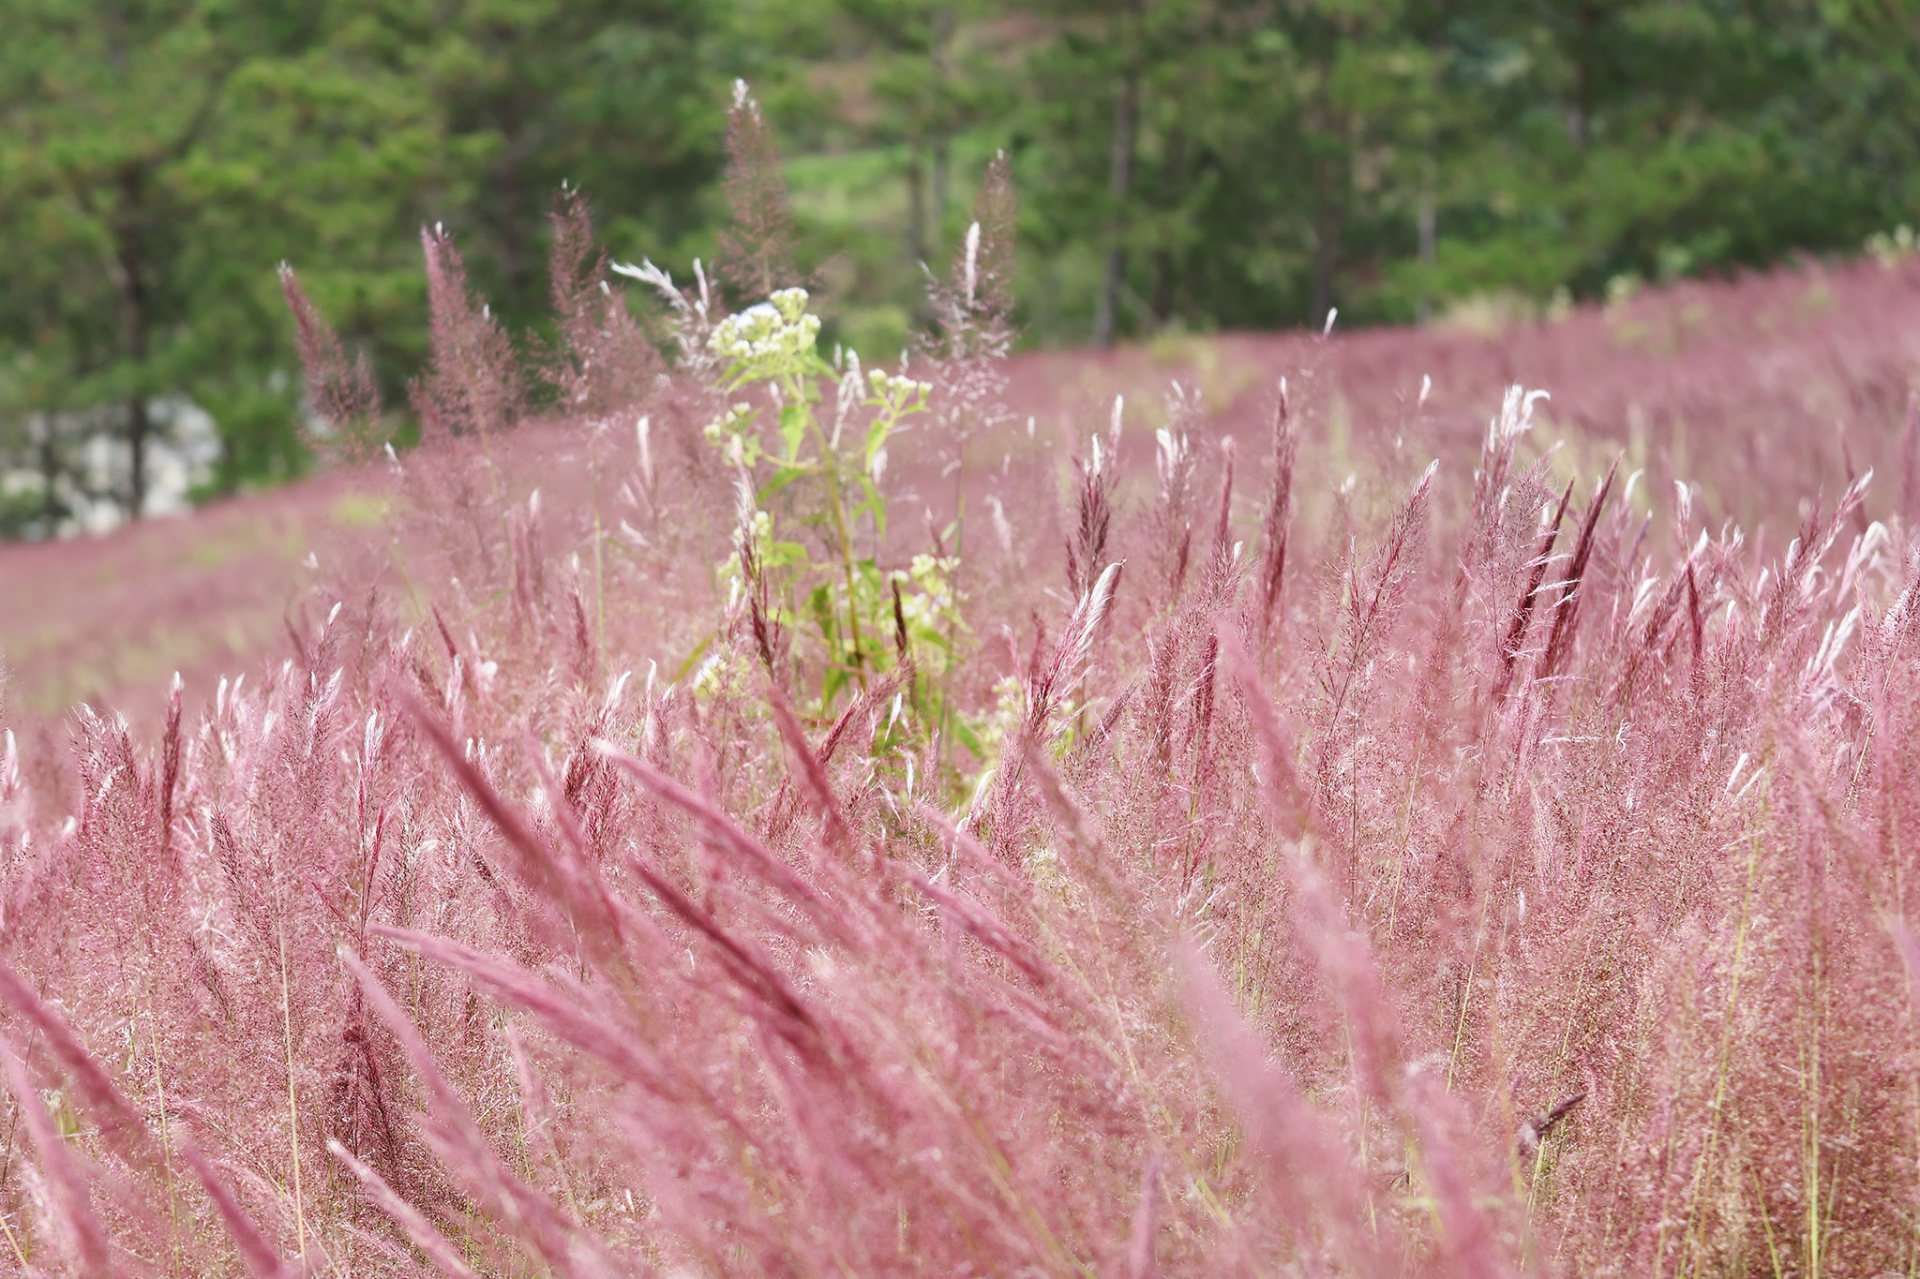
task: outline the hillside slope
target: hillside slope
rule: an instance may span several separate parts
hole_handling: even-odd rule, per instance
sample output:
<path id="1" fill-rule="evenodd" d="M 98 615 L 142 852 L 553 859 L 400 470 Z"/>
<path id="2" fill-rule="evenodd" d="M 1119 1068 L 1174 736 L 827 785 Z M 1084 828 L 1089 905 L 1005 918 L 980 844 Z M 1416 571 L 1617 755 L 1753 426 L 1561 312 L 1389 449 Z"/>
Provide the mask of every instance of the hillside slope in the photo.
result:
<path id="1" fill-rule="evenodd" d="M 1919 460 L 1901 446 L 1909 384 L 1920 367 L 1920 268 L 1911 261 L 1775 272 L 1730 283 L 1689 283 L 1550 322 L 1346 333 L 1172 338 L 1110 353 L 1076 352 L 1021 355 L 1008 365 L 1010 428 L 973 444 L 970 488 L 993 492 L 992 471 L 1038 447 L 1066 485 L 1071 442 L 1106 422 L 1114 394 L 1128 399 L 1122 457 L 1133 470 L 1151 475 L 1151 429 L 1165 424 L 1170 382 L 1197 392 L 1210 431 L 1260 440 L 1276 380 L 1285 376 L 1315 435 L 1308 459 L 1333 484 L 1388 457 L 1411 462 L 1474 444 L 1510 382 L 1549 391 L 1530 448 L 1561 440 L 1569 471 L 1621 452 L 1631 469 L 1645 468 L 1642 499 L 1664 510 L 1678 478 L 1694 483 L 1702 515 L 1788 532 L 1804 496 L 1843 488 L 1849 469 L 1877 468 L 1867 510 L 1913 509 Z M 287 617 L 330 606 L 329 589 L 366 581 L 368 565 L 388 564 L 383 581 L 397 589 L 406 564 L 387 522 L 398 493 L 385 466 L 322 476 L 97 539 L 0 547 L 0 657 L 10 675 L 5 696 L 18 711 L 46 716 L 85 700 L 121 706 L 136 716 L 156 714 L 166 678 L 178 669 L 197 693 L 287 651 Z M 584 493 L 579 432 L 530 427 L 514 483 Z M 924 478 L 928 502 L 945 514 L 955 502 L 950 483 Z M 1022 423 L 1032 417 L 1037 437 L 1028 445 Z M 913 467 L 912 445 L 903 445 L 899 464 Z M 1419 405 L 1421 379 L 1431 377 L 1431 395 Z"/>

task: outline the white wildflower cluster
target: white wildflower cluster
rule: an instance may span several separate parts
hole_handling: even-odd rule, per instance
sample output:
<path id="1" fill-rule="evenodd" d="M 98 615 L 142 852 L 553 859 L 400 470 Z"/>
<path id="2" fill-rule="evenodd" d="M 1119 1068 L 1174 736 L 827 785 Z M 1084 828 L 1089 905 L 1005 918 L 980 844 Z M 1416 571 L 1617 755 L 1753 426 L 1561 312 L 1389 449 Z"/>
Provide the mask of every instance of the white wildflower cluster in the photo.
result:
<path id="1" fill-rule="evenodd" d="M 874 426 L 870 428 L 865 463 L 873 483 L 878 486 L 884 473 L 887 457 L 884 441 L 899 425 L 902 418 L 926 409 L 931 384 L 900 375 L 889 375 L 878 368 L 867 373 L 871 396 L 866 403 L 879 411 Z"/>
<path id="2" fill-rule="evenodd" d="M 901 375 L 889 375 L 877 367 L 867 373 L 873 402 L 898 411 L 909 411 L 923 406 L 932 389 L 931 383 L 912 379 Z"/>
<path id="3" fill-rule="evenodd" d="M 805 289 L 791 288 L 775 292 L 769 300 L 723 319 L 714 329 L 708 344 L 717 355 L 737 366 L 736 377 L 754 378 L 786 371 L 804 362 L 815 350 L 820 330 L 820 319 L 806 310 L 809 296 Z"/>
<path id="4" fill-rule="evenodd" d="M 727 454 L 729 461 L 739 465 L 742 453 L 742 434 L 750 427 L 756 416 L 753 407 L 748 403 L 735 402 L 720 416 L 707 424 L 703 433 L 708 441 L 722 448 Z"/>
<path id="5" fill-rule="evenodd" d="M 941 619 L 952 610 L 957 601 L 951 580 L 960 565 L 956 557 L 939 557 L 921 553 L 913 556 L 905 577 L 917 588 L 913 604 L 929 622 Z"/>
<path id="6" fill-rule="evenodd" d="M 959 564 L 957 558 L 921 554 L 914 555 L 907 570 L 894 570 L 892 580 L 899 592 L 901 616 L 911 637 L 944 646 L 950 639 L 950 632 L 955 629 L 965 630 L 958 608 L 959 596 L 952 583 Z"/>

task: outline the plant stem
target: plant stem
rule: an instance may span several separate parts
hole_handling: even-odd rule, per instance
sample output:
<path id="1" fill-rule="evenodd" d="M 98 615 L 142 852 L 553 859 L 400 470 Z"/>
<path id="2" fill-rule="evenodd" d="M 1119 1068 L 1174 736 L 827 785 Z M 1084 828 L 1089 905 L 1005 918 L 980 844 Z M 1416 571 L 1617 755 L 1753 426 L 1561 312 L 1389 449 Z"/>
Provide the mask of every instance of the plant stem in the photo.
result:
<path id="1" fill-rule="evenodd" d="M 180 1266 L 179 1245 L 179 1227 L 176 1194 L 171 1164 L 171 1143 L 162 1069 L 157 1019 L 150 1000 L 150 1037 L 152 1046 L 155 1086 L 158 1103 L 164 1174 L 168 1198 L 168 1215 L 172 1253 L 172 1264 L 169 1274 L 178 1274 Z"/>
<path id="2" fill-rule="evenodd" d="M 600 494 L 600 475 L 596 441 L 590 442 L 590 472 L 593 504 L 594 562 L 596 581 L 596 643 L 601 653 L 605 652 L 606 635 L 605 626 L 606 600 L 603 554 L 604 538 Z"/>
<path id="3" fill-rule="evenodd" d="M 30 1273 L 31 1268 L 17 1239 L 3 1213 L 0 1213 L 0 1231 L 4 1232 L 8 1243 L 21 1268 L 23 1274 Z"/>
<path id="4" fill-rule="evenodd" d="M 1747 880 L 1736 937 L 1732 972 L 1723 1028 L 1708 1138 L 1705 1153 L 1696 1168 L 1689 1209 L 1689 1241 L 1687 1266 L 1698 1272 L 1696 1259 L 1703 1241 L 1704 1225 L 1697 1216 L 1701 1191 L 1715 1156 L 1728 1083 L 1738 1001 L 1751 920 L 1751 906 L 1758 873 L 1759 843 L 1757 834 L 1751 845 Z"/>
<path id="5" fill-rule="evenodd" d="M 292 1152 L 292 1177 L 297 1241 L 300 1258 L 305 1261 L 306 1249 L 296 1080 L 294 1069 L 290 998 L 290 984 L 284 919 L 276 927 L 280 968 L 286 1077 Z"/>
<path id="6" fill-rule="evenodd" d="M 847 618 L 852 651 L 852 667 L 864 690 L 865 685 L 863 648 L 860 633 L 855 585 L 854 551 L 840 492 L 841 456 L 810 407 L 805 383 L 797 378 L 789 378 L 786 393 L 795 403 L 805 407 L 810 425 L 822 452 L 831 510 L 847 591 Z"/>
<path id="7" fill-rule="evenodd" d="M 838 458 L 831 458 L 827 473 L 830 501 L 840 547 L 847 592 L 847 614 L 852 653 L 852 665 L 864 688 L 864 661 L 855 590 L 854 554 L 846 522 L 838 484 Z"/>

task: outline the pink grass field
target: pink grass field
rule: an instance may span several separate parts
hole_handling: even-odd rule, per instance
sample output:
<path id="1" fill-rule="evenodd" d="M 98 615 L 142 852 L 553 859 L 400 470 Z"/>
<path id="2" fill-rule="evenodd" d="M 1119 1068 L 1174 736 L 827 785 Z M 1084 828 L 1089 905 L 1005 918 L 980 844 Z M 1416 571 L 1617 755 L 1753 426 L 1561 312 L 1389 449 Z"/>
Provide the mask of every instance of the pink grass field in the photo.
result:
<path id="1" fill-rule="evenodd" d="M 564 414 L 515 420 L 500 353 L 444 242 L 430 240 L 437 359 L 415 393 L 433 429 L 423 448 L 96 541 L 1 549 L 0 768 L 0 1269 L 44 1275 L 1871 1275 L 1920 1273 L 1920 1051 L 1912 913 L 1920 903 L 1920 426 L 1909 407 L 1920 351 L 1920 264 L 1871 262 L 1680 287 L 1487 336 L 1457 330 L 1169 340 L 1116 353 L 1024 355 L 993 371 L 917 356 L 938 397 L 988 384 L 994 401 L 963 443 L 925 416 L 891 446 L 884 568 L 937 545 L 958 560 L 952 661 L 907 663 L 821 706 L 816 650 L 715 575 L 735 544 L 735 484 L 703 434 L 712 388 L 562 289 Z M 316 402 L 347 395 L 317 328 Z"/>

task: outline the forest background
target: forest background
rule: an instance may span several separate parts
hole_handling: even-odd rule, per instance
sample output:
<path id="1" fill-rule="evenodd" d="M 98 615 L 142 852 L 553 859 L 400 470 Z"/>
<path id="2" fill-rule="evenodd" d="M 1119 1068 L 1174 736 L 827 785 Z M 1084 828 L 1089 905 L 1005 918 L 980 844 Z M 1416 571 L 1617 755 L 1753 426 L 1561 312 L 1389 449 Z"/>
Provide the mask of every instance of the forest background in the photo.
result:
<path id="1" fill-rule="evenodd" d="M 285 259 L 398 404 L 427 343 L 418 231 L 438 222 L 455 236 L 491 306 L 531 345 L 543 340 L 549 207 L 564 183 L 584 192 L 617 259 L 652 259 L 684 279 L 713 254 L 727 205 L 720 187 L 730 83 L 750 79 L 782 137 L 802 262 L 829 301 L 824 337 L 883 355 L 905 345 L 925 296 L 921 264 L 949 256 L 980 170 L 998 149 L 1009 153 L 1021 197 L 1018 319 L 1029 345 L 1063 345 L 1292 324 L 1410 322 L 1465 315 L 1547 320 L 1573 303 L 1653 282 L 1901 241 L 1920 190 L 1920 3 L 1909 0 L 366 0 L 0 0 L 0 537 L 47 537 L 298 474 L 311 463 L 301 442 L 302 385 L 274 268 Z"/>

